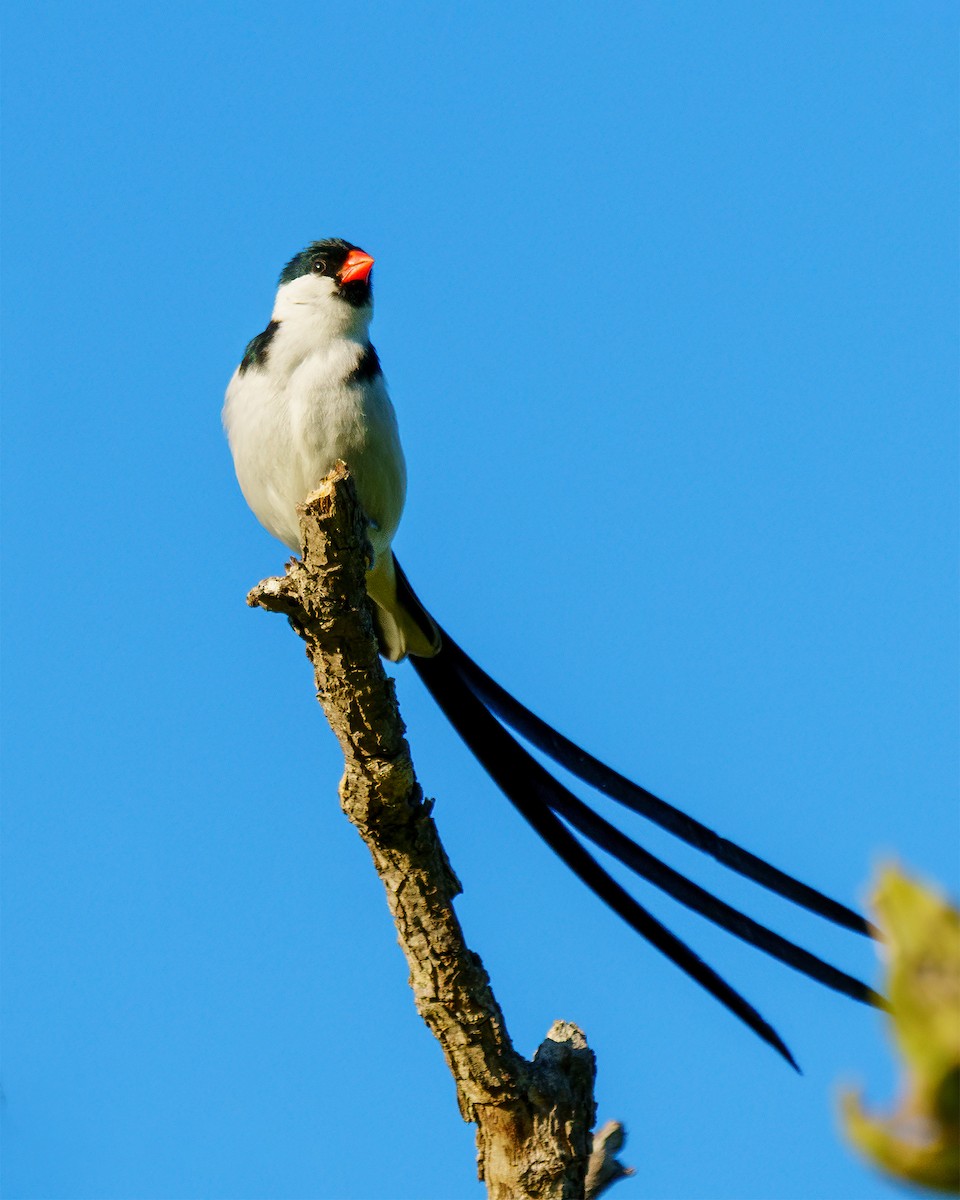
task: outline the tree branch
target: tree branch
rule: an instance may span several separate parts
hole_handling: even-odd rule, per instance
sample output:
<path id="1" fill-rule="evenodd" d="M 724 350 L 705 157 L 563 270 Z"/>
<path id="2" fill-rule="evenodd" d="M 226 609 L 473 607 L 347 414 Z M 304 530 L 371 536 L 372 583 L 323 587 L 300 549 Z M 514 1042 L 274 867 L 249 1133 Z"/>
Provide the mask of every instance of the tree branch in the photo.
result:
<path id="1" fill-rule="evenodd" d="M 594 1195 L 625 1172 L 613 1158 L 614 1142 L 602 1131 L 591 1152 L 595 1059 L 577 1026 L 556 1021 L 531 1062 L 515 1051 L 480 957 L 468 949 L 452 904 L 461 887 L 449 863 L 414 772 L 392 681 L 386 676 L 377 648 L 365 590 L 365 571 L 369 554 L 364 519 L 350 475 L 341 462 L 300 509 L 303 558 L 289 561 L 285 577 L 264 580 L 248 594 L 248 604 L 286 615 L 304 643 L 315 673 L 317 695 L 344 753 L 345 771 L 339 787 L 342 808 L 367 845 L 382 882 L 407 962 L 417 1010 L 440 1043 L 455 1083 L 461 1116 L 477 1125 L 478 1169 L 492 1200 L 567 1200 Z"/>

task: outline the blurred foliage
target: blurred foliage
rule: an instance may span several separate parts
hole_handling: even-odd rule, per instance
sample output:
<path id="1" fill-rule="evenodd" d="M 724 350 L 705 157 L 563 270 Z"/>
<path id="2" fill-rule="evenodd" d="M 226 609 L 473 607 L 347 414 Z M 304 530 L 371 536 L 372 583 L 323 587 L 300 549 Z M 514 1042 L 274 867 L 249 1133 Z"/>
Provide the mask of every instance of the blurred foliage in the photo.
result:
<path id="1" fill-rule="evenodd" d="M 887 993 L 890 1003 L 889 1019 L 893 1039 L 903 1061 L 904 1077 L 899 1105 L 891 1114 L 877 1115 L 866 1112 L 857 1093 L 847 1092 L 841 1098 L 842 1116 L 848 1138 L 870 1161 L 901 1181 L 940 1192 L 960 1195 L 960 913 L 935 891 L 890 866 L 882 870 L 872 898 L 872 908 L 883 935 L 887 966 Z"/>

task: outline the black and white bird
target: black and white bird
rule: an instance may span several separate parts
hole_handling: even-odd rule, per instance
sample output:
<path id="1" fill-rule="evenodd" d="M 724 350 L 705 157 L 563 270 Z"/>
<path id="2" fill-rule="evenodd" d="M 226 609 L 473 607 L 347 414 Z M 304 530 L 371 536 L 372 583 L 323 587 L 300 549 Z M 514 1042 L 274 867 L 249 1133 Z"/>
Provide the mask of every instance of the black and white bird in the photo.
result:
<path id="1" fill-rule="evenodd" d="M 367 588 L 381 653 L 394 662 L 407 658 L 465 743 L 516 808 L 558 855 L 611 908 L 795 1066 L 795 1061 L 778 1034 L 742 996 L 635 900 L 596 860 L 581 839 L 594 843 L 673 898 L 766 953 L 823 984 L 866 1004 L 883 1005 L 882 999 L 866 985 L 747 916 L 654 857 L 559 782 L 508 731 L 513 730 L 576 777 L 751 880 L 838 925 L 864 935 L 874 932 L 861 915 L 765 862 L 603 764 L 540 719 L 489 677 L 426 612 L 391 551 L 405 501 L 406 473 L 396 417 L 368 330 L 372 315 L 371 256 L 343 239 L 324 239 L 305 247 L 282 270 L 270 323 L 249 344 L 227 388 L 223 417 L 242 494 L 263 527 L 296 552 L 301 551 L 297 507 L 340 459 L 350 468 L 368 524 L 373 556 L 367 575 Z"/>

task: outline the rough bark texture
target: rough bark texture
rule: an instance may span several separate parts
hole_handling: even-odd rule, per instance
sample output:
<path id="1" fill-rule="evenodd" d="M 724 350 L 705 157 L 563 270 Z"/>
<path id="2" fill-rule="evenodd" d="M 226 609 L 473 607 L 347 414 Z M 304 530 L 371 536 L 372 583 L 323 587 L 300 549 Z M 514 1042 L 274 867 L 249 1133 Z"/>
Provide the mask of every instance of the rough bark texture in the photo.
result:
<path id="1" fill-rule="evenodd" d="M 574 1025 L 556 1021 L 530 1063 L 514 1050 L 481 959 L 467 947 L 452 903 L 461 888 L 441 844 L 430 810 L 417 782 L 391 680 L 386 676 L 379 656 L 365 593 L 365 570 L 368 553 L 364 520 L 347 469 L 341 463 L 300 509 L 303 560 L 290 560 L 284 577 L 264 580 L 248 594 L 248 604 L 284 614 L 302 639 L 314 668 L 318 698 L 343 750 L 346 768 L 340 784 L 341 805 L 372 853 L 407 961 L 417 1009 L 440 1043 L 454 1079 L 461 1115 L 477 1125 L 479 1175 L 494 1200 L 557 1200 L 593 1196 L 625 1172 L 613 1159 L 614 1141 L 602 1131 L 593 1141 L 595 1061 L 582 1032 Z"/>

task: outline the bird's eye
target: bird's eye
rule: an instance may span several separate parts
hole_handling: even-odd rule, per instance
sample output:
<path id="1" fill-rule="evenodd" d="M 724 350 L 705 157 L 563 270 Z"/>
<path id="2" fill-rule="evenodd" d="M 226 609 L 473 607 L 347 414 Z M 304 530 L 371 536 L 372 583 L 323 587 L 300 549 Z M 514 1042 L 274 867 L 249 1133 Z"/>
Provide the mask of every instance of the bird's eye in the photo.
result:
<path id="1" fill-rule="evenodd" d="M 325 260 L 321 258 L 316 258 L 311 265 L 314 272 L 321 275 L 325 272 L 327 264 Z"/>

